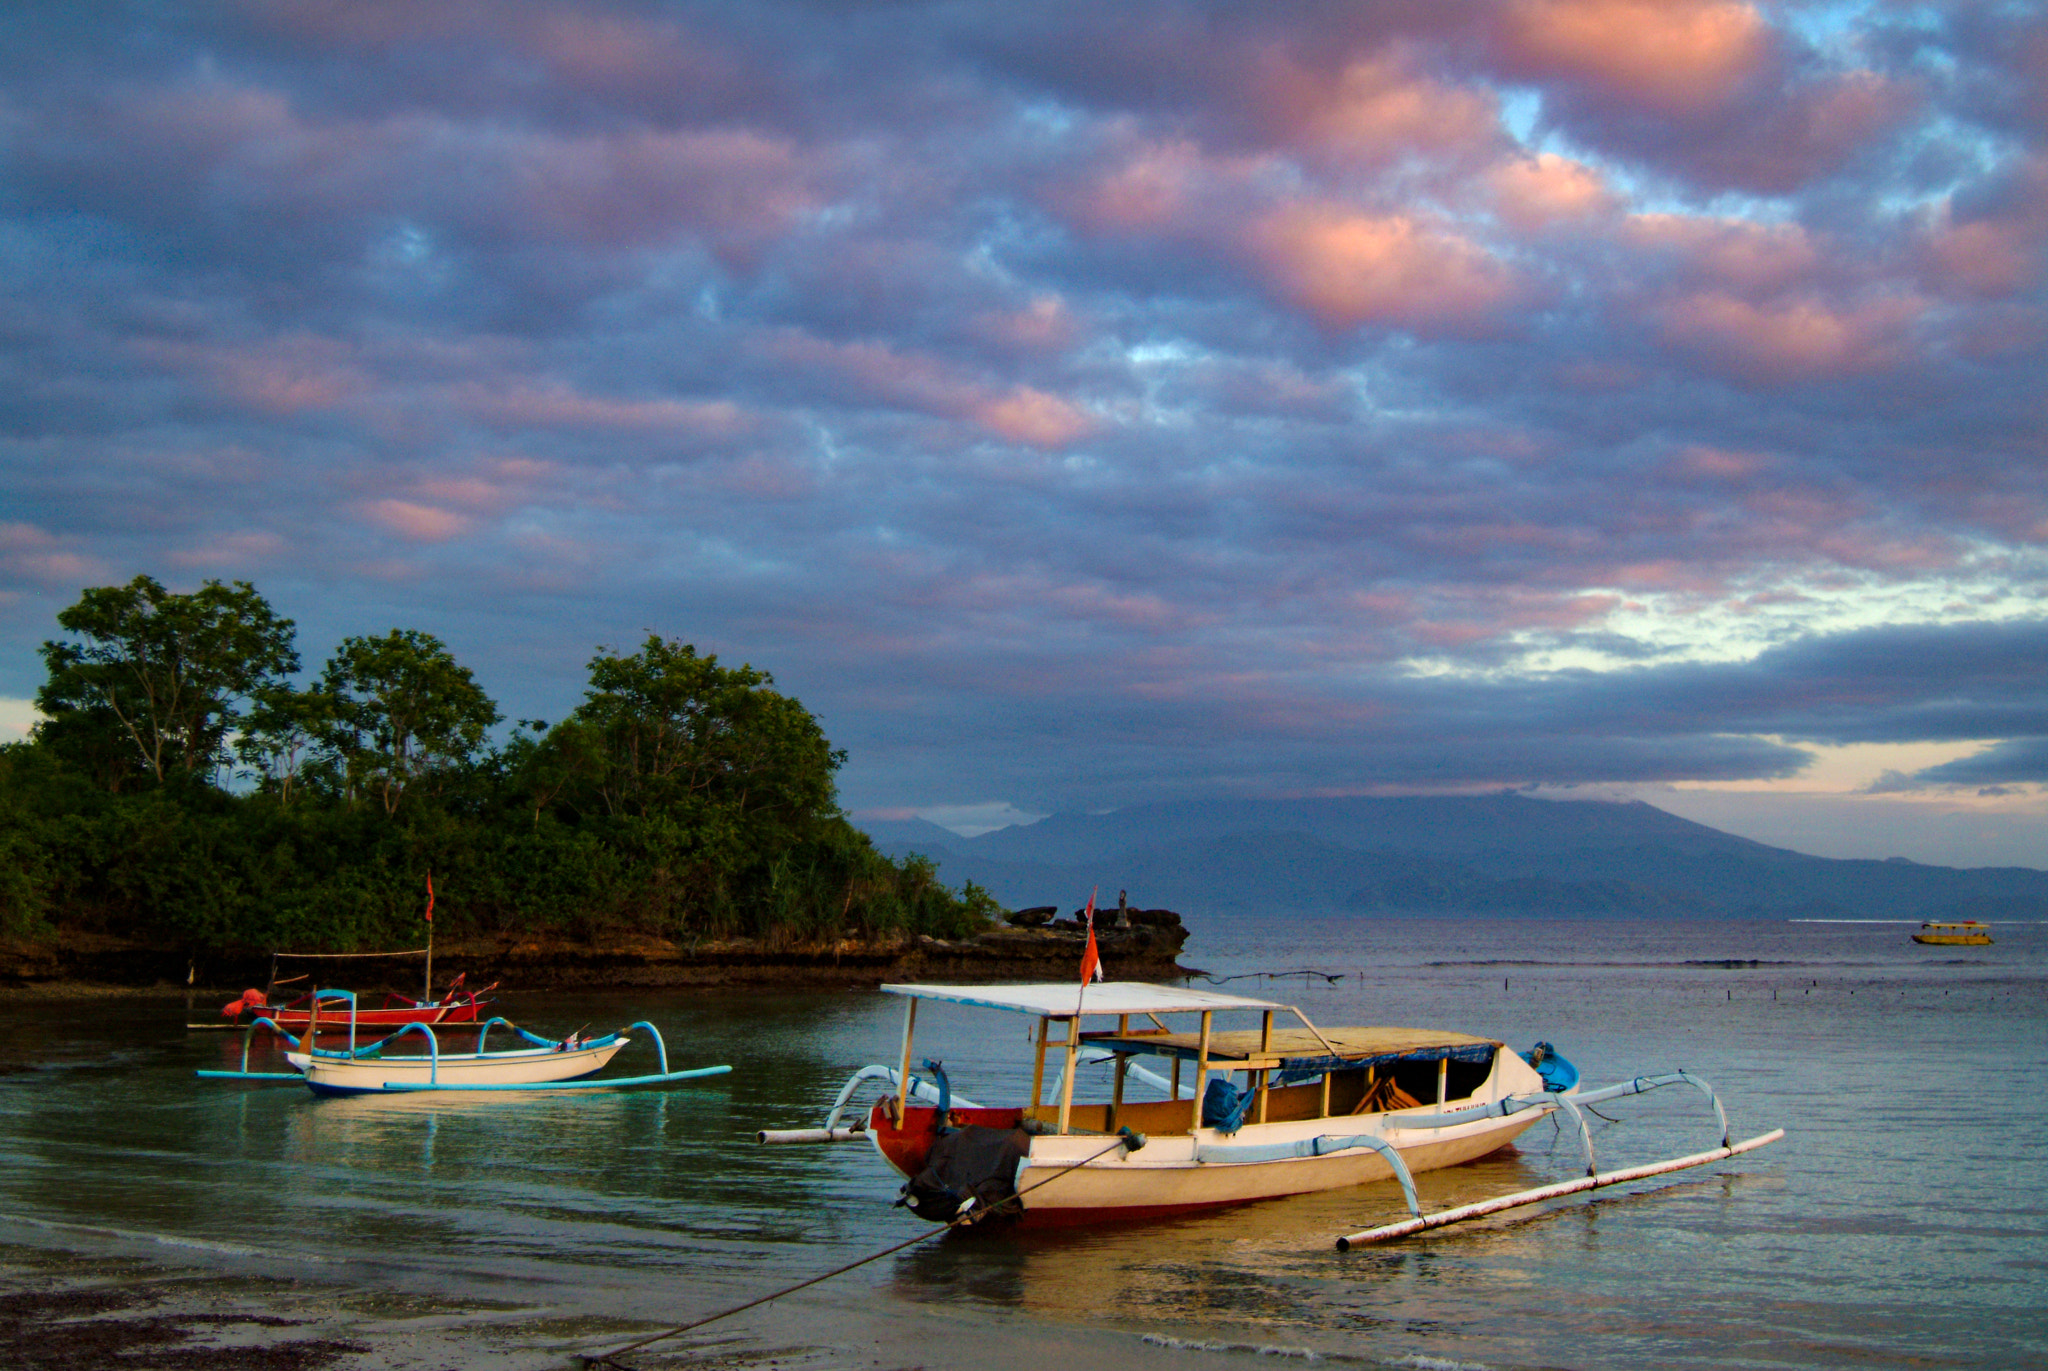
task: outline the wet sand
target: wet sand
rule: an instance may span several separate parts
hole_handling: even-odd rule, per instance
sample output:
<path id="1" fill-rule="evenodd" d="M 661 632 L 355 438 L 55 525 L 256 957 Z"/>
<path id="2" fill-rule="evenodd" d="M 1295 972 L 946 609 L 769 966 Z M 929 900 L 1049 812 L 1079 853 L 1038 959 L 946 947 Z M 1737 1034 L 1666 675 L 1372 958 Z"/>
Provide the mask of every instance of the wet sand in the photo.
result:
<path id="1" fill-rule="evenodd" d="M 0 1366 L 49 1371 L 559 1371 L 585 1366 L 581 1356 L 605 1352 L 664 1331 L 662 1326 L 573 1310 L 450 1300 L 335 1283 L 176 1267 L 126 1255 L 104 1255 L 0 1245 Z M 1114 1366 L 1123 1371 L 1189 1366 L 1189 1353 L 1204 1353 L 1200 1365 L 1225 1367 L 1285 1349 L 1182 1343 L 1108 1331 L 1059 1329 L 938 1307 L 880 1309 L 854 1284 L 831 1295 L 809 1292 L 622 1355 L 615 1365 L 640 1371 L 687 1367 L 742 1371 L 887 1371 L 1053 1363 L 1071 1367 Z M 681 1296 L 676 1317 L 693 1315 Z"/>

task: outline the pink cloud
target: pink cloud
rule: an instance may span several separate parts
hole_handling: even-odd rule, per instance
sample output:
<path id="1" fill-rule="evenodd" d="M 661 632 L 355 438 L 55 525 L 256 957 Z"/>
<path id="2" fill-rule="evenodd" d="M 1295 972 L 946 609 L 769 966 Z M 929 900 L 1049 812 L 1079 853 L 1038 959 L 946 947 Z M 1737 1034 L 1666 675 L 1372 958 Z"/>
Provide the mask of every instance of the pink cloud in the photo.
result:
<path id="1" fill-rule="evenodd" d="M 1686 448 L 1673 459 L 1670 465 L 1675 474 L 1689 478 L 1703 478 L 1718 481 L 1740 481 L 1766 471 L 1771 460 L 1763 454 L 1737 451 L 1703 445 L 1693 445 Z"/>
<path id="2" fill-rule="evenodd" d="M 1679 264 L 1682 276 L 1694 282 L 1749 293 L 1782 291 L 1811 279 L 1826 262 L 1822 245 L 1802 224 L 1761 224 L 1735 219 L 1666 214 L 1633 215 L 1626 221 L 1625 238 L 1635 246 L 1670 257 Z"/>
<path id="3" fill-rule="evenodd" d="M 148 340 L 135 344 L 136 353 L 157 364 L 202 378 L 218 392 L 262 414 L 285 417 L 309 410 L 330 409 L 371 390 L 374 382 L 354 361 L 355 351 L 350 345 L 311 335 L 301 334 L 267 339 L 255 344 L 204 345 L 195 343 Z"/>
<path id="4" fill-rule="evenodd" d="M 1091 180 L 1060 197 L 1081 226 L 1095 233 L 1134 233 L 1164 228 L 1189 217 L 1213 180 L 1213 169 L 1199 147 L 1186 139 L 1141 144 Z"/>
<path id="5" fill-rule="evenodd" d="M 1461 330 L 1482 322 L 1515 295 L 1515 281 L 1507 268 L 1469 240 L 1406 215 L 1372 215 L 1329 204 L 1303 204 L 1278 211 L 1253 228 L 1249 247 L 1269 282 L 1285 298 L 1330 330 L 1380 324 L 1430 333 Z"/>
<path id="6" fill-rule="evenodd" d="M 576 137 L 524 135 L 489 139 L 478 151 L 499 167 L 499 184 L 518 223 L 539 226 L 546 235 L 592 245 L 613 246 L 662 240 L 689 229 L 712 231 L 731 246 L 773 236 L 822 203 L 799 149 L 789 140 L 743 129 L 687 130 L 634 130 Z"/>
<path id="7" fill-rule="evenodd" d="M 1906 575 L 1929 573 L 1955 566 L 1960 549 L 1953 540 L 1943 537 L 1908 538 L 1861 530 L 1832 528 L 1820 532 L 1816 540 L 1815 550 L 1839 566 L 1865 568 Z"/>
<path id="8" fill-rule="evenodd" d="M 2048 255 L 2048 238 L 2043 225 L 2018 216 L 1999 219 L 1976 219 L 1959 224 L 1945 219 L 1924 240 L 1932 283 L 1984 299 L 2008 299 L 2031 288 L 2042 275 L 2042 258 Z"/>
<path id="9" fill-rule="evenodd" d="M 1070 617 L 1156 632 L 1177 631 L 1189 626 L 1181 605 L 1161 596 L 1150 594 L 1115 593 L 1099 585 L 1082 584 L 1057 587 L 1051 591 L 1047 599 Z"/>
<path id="10" fill-rule="evenodd" d="M 814 368 L 856 387 L 856 400 L 900 406 L 940 417 L 970 421 L 1007 440 L 1044 448 L 1062 448 L 1095 429 L 1096 421 L 1085 409 L 1065 399 L 1031 387 L 1015 386 L 999 390 L 980 380 L 963 376 L 934 360 L 874 342 L 837 343 L 791 332 L 777 337 L 771 351 L 785 363 Z"/>
<path id="11" fill-rule="evenodd" d="M 545 61 L 558 78 L 579 89 L 606 92 L 650 90 L 661 86 L 699 88 L 729 79 L 735 74 L 730 58 L 703 37 L 666 20 L 640 22 L 584 9 L 544 6 L 532 14 L 522 46 Z"/>
<path id="12" fill-rule="evenodd" d="M 511 494 L 506 484 L 491 481 L 478 477 L 432 476 L 421 480 L 416 487 L 417 493 L 443 506 L 455 506 L 475 512 L 496 512 L 504 508 Z"/>
<path id="13" fill-rule="evenodd" d="M 1908 331 L 1924 311 L 1920 300 L 1894 296 L 1840 309 L 1810 294 L 1758 304 L 1721 292 L 1706 291 L 1685 296 L 1655 312 L 1666 341 L 1700 355 L 1738 377 L 1757 384 L 1785 384 L 1878 372 L 1896 365 L 1905 355 Z"/>
<path id="14" fill-rule="evenodd" d="M 1614 211 L 1619 202 L 1597 169 L 1569 158 L 1547 153 L 1502 164 L 1484 177 L 1502 221 L 1525 231 L 1604 216 Z"/>
<path id="15" fill-rule="evenodd" d="M 1503 11 L 1499 37 L 1513 65 L 1530 74 L 1562 78 L 1647 110 L 1678 116 L 1693 115 L 1729 101 L 1773 56 L 1770 26 L 1754 6 L 1729 0 L 1510 0 Z"/>
<path id="16" fill-rule="evenodd" d="M 984 401 L 974 407 L 974 418 L 989 430 L 1012 441 L 1047 449 L 1064 448 L 1093 430 L 1095 421 L 1085 410 L 1057 396 L 1029 387 L 1019 386 L 999 397 Z"/>
<path id="17" fill-rule="evenodd" d="M 1277 138 L 1307 144 L 1320 156 L 1347 163 L 1382 164 L 1413 154 L 1439 161 L 1464 159 L 1496 146 L 1502 140 L 1497 99 L 1489 90 L 1452 84 L 1416 68 L 1409 53 L 1383 50 L 1345 64 L 1333 74 L 1306 64 L 1270 60 L 1252 80 L 1252 100 Z"/>
<path id="18" fill-rule="evenodd" d="M 79 587 L 107 580 L 109 573 L 106 564 L 97 557 L 70 549 L 64 540 L 35 525 L 16 522 L 0 524 L 0 573 L 53 587 Z"/>
<path id="19" fill-rule="evenodd" d="M 387 498 L 369 502 L 365 511 L 372 521 L 390 531 L 415 542 L 435 543 L 448 541 L 459 536 L 467 529 L 469 522 L 464 516 L 433 506 L 397 499 Z"/>

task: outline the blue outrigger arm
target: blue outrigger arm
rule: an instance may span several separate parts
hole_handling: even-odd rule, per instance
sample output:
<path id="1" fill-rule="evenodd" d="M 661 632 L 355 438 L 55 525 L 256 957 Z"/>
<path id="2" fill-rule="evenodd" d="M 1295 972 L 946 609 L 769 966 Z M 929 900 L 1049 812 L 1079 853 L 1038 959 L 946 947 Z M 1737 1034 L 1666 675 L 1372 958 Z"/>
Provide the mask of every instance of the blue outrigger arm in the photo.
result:
<path id="1" fill-rule="evenodd" d="M 659 1070 L 656 1074 L 616 1078 L 594 1078 L 548 1083 L 495 1083 L 449 1084 L 406 1082 L 386 1082 L 383 1089 L 394 1092 L 449 1091 L 478 1092 L 596 1090 L 629 1088 L 664 1084 L 731 1073 L 731 1065 L 720 1065 L 670 1072 L 664 1041 L 658 1029 L 649 1021 L 637 1021 L 625 1028 L 589 1042 L 586 1046 L 602 1045 L 638 1028 L 645 1028 L 652 1037 L 657 1048 Z M 542 1046 L 557 1047 L 558 1042 L 536 1036 L 502 1019 L 493 1019 L 491 1023 L 502 1023 L 526 1040 Z"/>
<path id="2" fill-rule="evenodd" d="M 1292 1142 L 1265 1144 L 1200 1144 L 1195 1151 L 1195 1161 L 1205 1164 L 1225 1164 L 1258 1163 L 1321 1156 L 1358 1148 L 1375 1150 L 1388 1161 L 1412 1215 L 1419 1219 L 1422 1215 L 1412 1174 L 1393 1144 L 1374 1134 L 1349 1135 L 1324 1135 Z"/>

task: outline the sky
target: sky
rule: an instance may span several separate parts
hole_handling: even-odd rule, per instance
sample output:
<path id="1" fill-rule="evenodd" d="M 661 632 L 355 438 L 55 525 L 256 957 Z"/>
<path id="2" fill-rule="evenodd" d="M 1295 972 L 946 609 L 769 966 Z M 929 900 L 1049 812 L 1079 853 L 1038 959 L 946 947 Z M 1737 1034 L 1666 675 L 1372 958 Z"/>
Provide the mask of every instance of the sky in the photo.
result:
<path id="1" fill-rule="evenodd" d="M 2048 21 L 2040 5 L 1601 0 L 1346 3 L 538 3 L 437 0 L 13 3 L 0 14 L 0 738 L 26 730 L 55 614 L 91 585 L 246 579 L 295 622 L 309 672 L 346 636 L 413 627 L 439 636 L 512 718 L 559 719 L 579 699 L 592 653 L 661 635 L 770 671 L 847 752 L 840 798 L 856 816 L 927 817 L 960 829 L 1153 799 L 1489 791 L 1646 800 L 1730 831 L 1824 855 L 2048 867 Z"/>

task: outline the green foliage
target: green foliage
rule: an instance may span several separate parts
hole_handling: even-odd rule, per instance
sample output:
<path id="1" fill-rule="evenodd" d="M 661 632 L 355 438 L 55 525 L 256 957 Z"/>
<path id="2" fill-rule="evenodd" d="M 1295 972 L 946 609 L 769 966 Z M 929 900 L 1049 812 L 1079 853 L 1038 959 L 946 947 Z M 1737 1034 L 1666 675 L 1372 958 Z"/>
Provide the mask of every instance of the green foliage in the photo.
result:
<path id="1" fill-rule="evenodd" d="M 58 624 L 82 641 L 45 641 L 41 650 L 49 674 L 36 702 L 49 719 L 44 738 L 90 768 L 113 788 L 134 768 L 161 785 L 175 774 L 208 778 L 226 762 L 226 741 L 237 720 L 237 702 L 276 684 L 298 667 L 292 620 L 279 618 L 249 583 L 209 581 L 193 594 L 173 594 L 149 576 L 138 576 L 126 586 L 87 589 L 76 604 L 58 614 Z"/>
<path id="2" fill-rule="evenodd" d="M 350 950 L 417 945 L 428 871 L 438 892 L 434 927 L 442 936 L 543 935 L 594 941 L 644 936 L 691 940 L 739 935 L 788 946 L 924 933 L 953 938 L 986 927 L 995 907 L 984 891 L 950 892 L 927 860 L 892 863 L 840 815 L 832 777 L 843 761 L 811 715 L 753 666 L 730 668 L 684 644 L 651 636 L 636 653 L 598 652 L 583 703 L 559 726 L 522 720 L 500 747 L 487 746 L 498 709 L 437 639 L 411 630 L 343 641 L 310 690 L 291 688 L 290 628 L 244 583 L 174 597 L 144 576 L 127 587 L 91 590 L 59 621 L 88 643 L 45 647 L 51 677 L 38 702 L 55 713 L 30 742 L 0 747 L 0 935 L 39 938 L 87 929 L 200 951 L 232 947 Z M 224 790 L 217 768 L 231 749 L 253 789 Z"/>
<path id="3" fill-rule="evenodd" d="M 374 793 L 387 814 L 394 812 L 407 788 L 469 763 L 483 747 L 489 728 L 500 719 L 500 712 L 437 638 L 415 630 L 393 630 L 382 638 L 348 637 L 326 664 L 313 699 L 287 708 L 286 718 L 304 721 L 338 773 L 347 798 Z"/>

